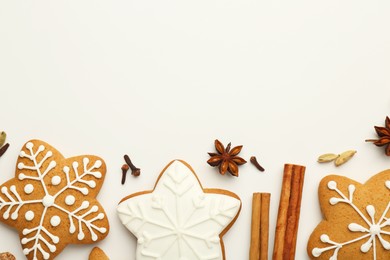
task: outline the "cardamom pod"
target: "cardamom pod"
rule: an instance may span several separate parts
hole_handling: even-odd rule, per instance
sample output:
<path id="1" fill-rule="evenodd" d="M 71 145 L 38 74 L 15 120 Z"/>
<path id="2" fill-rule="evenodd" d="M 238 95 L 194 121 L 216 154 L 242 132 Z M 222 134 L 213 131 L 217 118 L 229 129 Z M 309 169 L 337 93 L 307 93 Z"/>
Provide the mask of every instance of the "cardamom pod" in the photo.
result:
<path id="1" fill-rule="evenodd" d="M 3 130 L 0 134 L 0 146 L 1 148 L 4 144 L 6 139 L 6 134 Z"/>
<path id="2" fill-rule="evenodd" d="M 338 166 L 342 165 L 343 164 L 352 158 L 356 152 L 355 150 L 350 150 L 346 151 L 340 154 L 338 158 L 335 161 L 335 165 Z"/>
<path id="3" fill-rule="evenodd" d="M 326 153 L 328 154 L 324 154 L 320 156 L 319 156 L 317 161 L 320 163 L 330 162 L 338 158 L 339 156 L 339 155 L 331 153 Z"/>

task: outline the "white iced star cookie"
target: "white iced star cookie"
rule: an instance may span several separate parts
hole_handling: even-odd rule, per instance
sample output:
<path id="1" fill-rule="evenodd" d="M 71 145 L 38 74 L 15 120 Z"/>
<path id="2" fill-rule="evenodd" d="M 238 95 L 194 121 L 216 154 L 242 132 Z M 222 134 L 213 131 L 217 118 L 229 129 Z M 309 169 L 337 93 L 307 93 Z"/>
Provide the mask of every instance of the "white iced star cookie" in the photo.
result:
<path id="1" fill-rule="evenodd" d="M 143 260 L 155 259 L 162 260 L 181 260 L 204 259 L 210 260 L 225 259 L 222 237 L 234 223 L 241 209 L 241 202 L 238 196 L 229 191 L 217 189 L 203 189 L 192 168 L 183 161 L 176 160 L 168 164 L 158 178 L 154 190 L 135 193 L 123 199 L 119 204 L 117 209 L 119 217 L 124 225 L 137 237 L 136 260 Z"/>
<path id="2" fill-rule="evenodd" d="M 52 259 L 60 253 L 69 243 L 91 243 L 104 239 L 108 233 L 110 227 L 105 213 L 99 202 L 95 199 L 103 183 L 106 171 L 106 167 L 104 161 L 98 157 L 89 155 L 65 158 L 55 149 L 47 143 L 37 140 L 31 140 L 25 144 L 19 155 L 16 166 L 15 177 L 0 186 L 0 221 L 18 230 L 24 253 L 28 259 Z"/>

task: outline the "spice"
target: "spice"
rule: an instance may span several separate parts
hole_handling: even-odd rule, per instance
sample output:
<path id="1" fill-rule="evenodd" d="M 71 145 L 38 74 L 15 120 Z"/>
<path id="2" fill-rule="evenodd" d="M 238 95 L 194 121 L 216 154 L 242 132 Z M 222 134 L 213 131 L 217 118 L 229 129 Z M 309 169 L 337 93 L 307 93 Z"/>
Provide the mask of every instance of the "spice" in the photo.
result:
<path id="1" fill-rule="evenodd" d="M 350 151 L 346 151 L 340 154 L 339 156 L 335 161 L 335 165 L 338 166 L 339 166 L 343 164 L 352 158 L 356 152 L 355 150 L 348 150 Z"/>
<path id="2" fill-rule="evenodd" d="M 229 143 L 225 149 L 224 145 L 218 140 L 215 140 L 215 147 L 218 153 L 208 153 L 211 157 L 207 162 L 210 166 L 215 167 L 219 166 L 219 173 L 224 175 L 227 171 L 234 176 L 238 177 L 238 166 L 246 163 L 246 160 L 236 155 L 240 153 L 243 146 L 237 146 L 231 149 L 231 143 Z"/>
<path id="3" fill-rule="evenodd" d="M 335 166 L 337 166 L 337 167 L 345 163 L 351 159 L 354 155 L 357 152 L 354 150 L 349 150 L 340 154 L 336 154 L 330 153 L 324 154 L 320 156 L 319 156 L 317 161 L 320 163 L 325 163 L 334 161 Z"/>
<path id="4" fill-rule="evenodd" d="M 126 175 L 129 168 L 130 167 L 126 164 L 123 164 L 121 168 L 122 172 L 122 177 L 121 184 L 123 185 L 125 183 L 126 179 Z"/>
<path id="5" fill-rule="evenodd" d="M 16 260 L 15 256 L 12 254 L 8 252 L 2 252 L 4 253 L 0 253 L 0 260 Z"/>
<path id="6" fill-rule="evenodd" d="M 273 260 L 291 260 L 295 259 L 295 254 L 299 221 L 303 186 L 304 180 L 305 170 L 304 166 L 289 164 L 285 164 L 280 200 L 275 234 L 275 238 L 273 254 Z"/>
<path id="7" fill-rule="evenodd" d="M 379 139 L 370 139 L 364 140 L 367 142 L 373 142 L 374 144 L 375 145 L 379 147 L 385 146 L 385 152 L 387 156 L 390 156 L 390 120 L 388 116 L 387 115 L 385 122 L 385 127 L 375 126 L 374 127 L 378 136 L 379 136 Z"/>
<path id="8" fill-rule="evenodd" d="M 253 193 L 252 206 L 251 234 L 250 251 L 250 255 L 249 260 L 268 260 L 268 249 L 269 227 L 269 219 L 270 197 L 270 193 Z"/>
<path id="9" fill-rule="evenodd" d="M 338 158 L 341 155 L 330 153 L 326 153 L 328 154 L 324 154 L 320 156 L 319 156 L 317 161 L 320 163 L 323 163 L 330 162 Z"/>
<path id="10" fill-rule="evenodd" d="M 256 157 L 254 156 L 253 155 L 250 159 L 250 161 L 259 171 L 264 172 L 265 170 L 258 162 Z"/>
<path id="11" fill-rule="evenodd" d="M 0 146 L 1 148 L 4 144 L 6 140 L 6 134 L 3 130 L 0 134 Z"/>
<path id="12" fill-rule="evenodd" d="M 138 176 L 140 175 L 140 169 L 133 165 L 133 164 L 130 159 L 128 155 L 124 155 L 124 159 L 127 164 L 130 168 L 132 172 L 131 173 L 132 175 L 137 177 Z"/>
<path id="13" fill-rule="evenodd" d="M 10 145 L 11 144 L 7 143 L 5 145 L 0 148 L 0 157 L 6 152 Z"/>

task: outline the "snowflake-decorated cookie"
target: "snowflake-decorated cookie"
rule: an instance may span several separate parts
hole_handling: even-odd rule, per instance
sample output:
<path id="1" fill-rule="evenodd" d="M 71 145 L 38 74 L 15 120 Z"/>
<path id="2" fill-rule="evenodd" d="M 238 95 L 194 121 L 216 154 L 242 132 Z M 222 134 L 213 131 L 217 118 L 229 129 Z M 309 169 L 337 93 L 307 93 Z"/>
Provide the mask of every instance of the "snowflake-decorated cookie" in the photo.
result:
<path id="1" fill-rule="evenodd" d="M 333 175 L 325 177 L 320 183 L 319 192 L 320 204 L 324 219 L 316 228 L 311 235 L 308 244 L 308 253 L 311 259 L 328 259 L 332 260 L 341 259 L 350 259 L 357 260 L 361 259 L 370 260 L 386 260 L 390 259 L 390 170 L 386 170 L 374 176 L 364 184 L 362 184 L 347 178 Z"/>
<path id="2" fill-rule="evenodd" d="M 183 161 L 175 160 L 168 165 L 159 176 L 154 190 L 135 193 L 123 199 L 119 204 L 117 209 L 119 217 L 124 225 L 137 237 L 136 260 L 143 260 L 157 259 L 162 260 L 188 260 L 197 259 L 212 260 L 225 259 L 222 237 L 234 223 L 241 209 L 241 202 L 237 195 L 226 190 L 212 189 L 203 189 L 191 167 Z"/>
<path id="3" fill-rule="evenodd" d="M 52 259 L 60 253 L 69 243 L 92 243 L 102 239 L 108 234 L 109 226 L 105 212 L 99 202 L 95 199 L 103 183 L 106 171 L 106 167 L 104 161 L 98 157 L 89 155 L 65 158 L 55 149 L 48 144 L 38 140 L 31 140 L 25 144 L 20 153 L 17 161 L 15 177 L 0 186 L 0 221 L 18 230 L 24 253 L 28 259 Z"/>

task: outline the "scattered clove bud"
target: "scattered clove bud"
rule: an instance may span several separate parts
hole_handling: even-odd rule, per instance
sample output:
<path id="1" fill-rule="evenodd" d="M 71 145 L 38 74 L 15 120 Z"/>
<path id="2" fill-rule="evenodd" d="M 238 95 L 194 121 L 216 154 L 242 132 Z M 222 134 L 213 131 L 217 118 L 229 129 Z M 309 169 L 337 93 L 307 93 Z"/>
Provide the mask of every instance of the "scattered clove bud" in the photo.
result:
<path id="1" fill-rule="evenodd" d="M 1 147 L 0 150 L 0 157 L 6 152 L 10 145 L 11 144 L 7 143 Z"/>
<path id="2" fill-rule="evenodd" d="M 121 184 L 123 185 L 125 183 L 126 179 L 126 175 L 128 170 L 129 170 L 129 166 L 127 164 L 123 164 L 121 168 L 122 172 L 122 177 Z"/>
<path id="3" fill-rule="evenodd" d="M 250 161 L 259 171 L 264 172 L 265 170 L 258 162 L 256 157 L 255 156 L 251 156 L 253 157 L 250 157 Z"/>
<path id="4" fill-rule="evenodd" d="M 140 168 L 138 168 L 135 166 L 133 164 L 130 159 L 128 155 L 124 155 L 124 159 L 127 164 L 130 168 L 132 172 L 131 173 L 132 175 L 137 177 L 138 176 L 139 176 L 141 172 Z"/>

